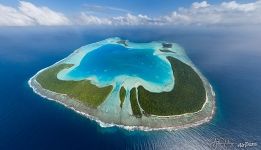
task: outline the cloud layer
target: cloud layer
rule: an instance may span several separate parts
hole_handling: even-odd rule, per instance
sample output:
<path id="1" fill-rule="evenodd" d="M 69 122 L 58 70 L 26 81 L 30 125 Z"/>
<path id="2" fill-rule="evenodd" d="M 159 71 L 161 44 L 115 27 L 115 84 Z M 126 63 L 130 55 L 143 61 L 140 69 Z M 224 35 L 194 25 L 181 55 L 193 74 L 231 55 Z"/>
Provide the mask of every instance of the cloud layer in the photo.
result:
<path id="1" fill-rule="evenodd" d="M 225 2 L 222 3 L 218 5 L 213 5 L 209 4 L 205 1 L 204 1 L 200 3 L 196 2 L 192 4 L 191 8 L 180 8 L 176 11 L 172 12 L 172 14 L 164 17 L 165 18 L 167 23 L 176 24 L 185 24 L 208 25 L 217 24 L 220 25 L 233 25 L 256 24 L 261 24 L 261 1 L 257 1 L 252 3 L 240 4 L 235 1 Z"/>
<path id="2" fill-rule="evenodd" d="M 18 8 L 8 7 L 10 6 L 5 6 L 0 4 L 0 26 L 18 26 L 39 25 L 44 25 L 48 26 L 55 25 L 67 25 L 71 24 L 70 20 L 62 13 L 58 12 L 52 10 L 47 7 L 38 7 L 31 3 L 23 1 L 20 1 L 19 4 Z"/>
<path id="3" fill-rule="evenodd" d="M 88 10 L 89 6 L 85 12 L 79 12 L 78 15 L 72 17 L 68 17 L 64 14 L 60 12 L 55 11 L 47 7 L 37 6 L 29 2 L 21 1 L 19 2 L 19 6 L 16 8 L 3 5 L 0 4 L 0 26 L 23 26 L 42 25 L 46 26 L 59 25 L 115 25 L 113 26 L 122 25 L 253 25 L 261 25 L 261 0 L 256 1 L 251 3 L 239 3 L 235 1 L 223 2 L 220 4 L 213 5 L 208 3 L 207 1 L 197 2 L 192 3 L 189 8 L 179 8 L 168 14 L 157 17 L 151 17 L 147 15 L 140 14 L 134 15 L 127 11 L 117 8 L 110 7 L 106 7 L 105 11 L 111 10 L 115 11 L 115 9 L 120 12 L 125 14 L 117 16 L 105 17 L 100 17 L 90 12 L 94 11 L 92 5 L 92 10 Z M 101 6 L 95 6 L 95 9 L 104 10 L 105 9 Z"/>

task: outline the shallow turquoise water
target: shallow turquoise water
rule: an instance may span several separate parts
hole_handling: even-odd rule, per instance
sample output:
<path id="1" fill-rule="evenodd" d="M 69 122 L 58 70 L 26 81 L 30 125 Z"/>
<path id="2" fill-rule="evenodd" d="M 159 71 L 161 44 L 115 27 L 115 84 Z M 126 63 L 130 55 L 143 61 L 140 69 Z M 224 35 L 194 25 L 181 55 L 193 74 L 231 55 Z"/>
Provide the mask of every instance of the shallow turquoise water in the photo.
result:
<path id="1" fill-rule="evenodd" d="M 148 82 L 163 86 L 167 84 L 172 83 L 172 69 L 169 63 L 161 58 L 157 55 L 154 55 L 154 49 L 146 48 L 127 48 L 121 45 L 117 44 L 106 44 L 86 54 L 81 61 L 79 65 L 69 72 L 67 74 L 67 79 L 76 80 L 82 80 L 91 77 L 95 76 L 100 84 L 105 85 L 113 84 L 115 82 L 119 83 L 123 82 L 127 77 L 116 80 L 115 79 L 120 76 L 126 76 L 129 78 L 137 78 L 142 79 Z"/>

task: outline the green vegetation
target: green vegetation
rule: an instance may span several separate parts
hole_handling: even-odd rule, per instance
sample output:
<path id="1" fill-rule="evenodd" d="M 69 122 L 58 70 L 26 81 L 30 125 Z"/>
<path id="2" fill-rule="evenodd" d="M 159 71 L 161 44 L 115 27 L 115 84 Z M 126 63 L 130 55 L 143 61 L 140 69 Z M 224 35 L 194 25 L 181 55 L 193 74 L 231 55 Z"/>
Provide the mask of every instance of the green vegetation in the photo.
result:
<path id="1" fill-rule="evenodd" d="M 162 115 L 177 115 L 186 113 L 195 112 L 201 109 L 205 101 L 206 97 L 205 89 L 202 81 L 198 74 L 189 66 L 179 60 L 172 57 L 168 57 L 174 71 L 175 83 L 173 90 L 169 92 L 155 93 L 150 92 L 141 86 L 138 87 L 138 96 L 139 102 L 141 106 L 147 114 Z"/>
<path id="2" fill-rule="evenodd" d="M 120 92 L 120 102 L 121 100 L 120 107 L 122 108 L 123 103 L 126 95 L 126 91 L 124 87 L 121 87 Z"/>
<path id="3" fill-rule="evenodd" d="M 165 48 L 172 48 L 172 44 L 170 43 L 162 43 L 162 47 Z"/>
<path id="4" fill-rule="evenodd" d="M 171 57 L 167 57 L 171 64 L 173 69 L 173 73 L 175 78 L 175 85 L 172 91 L 168 92 L 154 93 L 147 90 L 144 87 L 140 86 L 136 89 L 136 88 L 131 89 L 130 94 L 130 100 L 133 113 L 136 117 L 141 117 L 142 115 L 140 108 L 138 104 L 138 99 L 140 104 L 144 111 L 144 114 L 163 115 L 177 115 L 191 112 L 195 112 L 201 109 L 206 97 L 205 93 L 205 89 L 202 81 L 198 74 L 191 67 L 177 59 Z M 69 68 L 73 66 L 72 64 L 61 64 L 45 70 L 37 75 L 36 79 L 39 84 L 45 89 L 62 94 L 66 94 L 70 97 L 78 100 L 91 107 L 96 108 L 103 102 L 113 89 L 113 86 L 108 86 L 100 88 L 95 85 L 91 84 L 90 80 L 73 81 L 69 81 L 59 80 L 57 77 L 58 72 L 66 68 Z M 119 104 L 121 108 L 123 104 L 126 96 L 126 89 L 123 87 L 121 87 L 119 95 L 121 103 Z M 136 95 L 138 91 L 138 98 Z"/>
<path id="5" fill-rule="evenodd" d="M 133 115 L 134 115 L 139 118 L 142 116 L 139 106 L 137 101 L 136 88 L 132 88 L 130 92 L 130 100 L 133 113 Z"/>
<path id="6" fill-rule="evenodd" d="M 119 44 L 123 44 L 125 46 L 129 46 L 127 44 L 127 40 L 120 40 L 116 42 Z"/>
<path id="7" fill-rule="evenodd" d="M 67 94 L 70 98 L 76 99 L 91 107 L 95 108 L 101 104 L 106 98 L 112 90 L 113 87 L 111 86 L 104 87 L 100 88 L 92 84 L 91 84 L 89 80 L 73 81 L 67 81 L 59 80 L 57 77 L 58 72 L 66 68 L 69 68 L 73 66 L 72 64 L 61 64 L 59 65 L 58 65 L 43 71 L 36 78 L 37 82 L 42 86 L 42 88 L 55 92 L 63 94 Z"/>
<path id="8" fill-rule="evenodd" d="M 170 51 L 172 50 L 162 49 L 158 49 L 162 52 L 167 52 L 171 53 L 175 53 L 177 52 Z"/>

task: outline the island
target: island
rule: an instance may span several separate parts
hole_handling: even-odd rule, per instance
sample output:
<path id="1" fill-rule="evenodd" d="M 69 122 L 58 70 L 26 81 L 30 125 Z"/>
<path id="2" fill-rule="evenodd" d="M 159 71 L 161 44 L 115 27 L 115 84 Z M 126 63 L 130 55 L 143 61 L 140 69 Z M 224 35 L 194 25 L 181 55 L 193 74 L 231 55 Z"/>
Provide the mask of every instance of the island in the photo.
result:
<path id="1" fill-rule="evenodd" d="M 207 122 L 212 118 L 215 111 L 215 94 L 209 82 L 195 66 L 185 53 L 184 49 L 175 43 L 158 42 L 158 41 L 147 43 L 135 43 L 115 37 L 80 47 L 67 57 L 48 67 L 41 70 L 29 79 L 28 83 L 34 92 L 47 99 L 56 101 L 73 110 L 97 122 L 102 126 L 116 126 L 131 130 L 136 129 L 148 131 L 153 130 L 174 130 L 182 128 L 192 127 Z"/>

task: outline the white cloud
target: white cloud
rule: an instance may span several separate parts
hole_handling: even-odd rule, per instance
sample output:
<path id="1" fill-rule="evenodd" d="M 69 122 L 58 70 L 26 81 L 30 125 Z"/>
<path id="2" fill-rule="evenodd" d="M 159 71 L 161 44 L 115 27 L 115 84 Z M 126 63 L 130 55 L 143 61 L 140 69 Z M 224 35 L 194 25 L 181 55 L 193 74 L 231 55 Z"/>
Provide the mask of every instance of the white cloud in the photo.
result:
<path id="1" fill-rule="evenodd" d="M 131 14 L 128 13 L 126 16 L 115 17 L 113 18 L 112 19 L 115 24 L 124 25 L 136 25 L 147 24 L 147 20 L 151 19 L 150 18 L 146 16 L 141 15 L 135 16 Z"/>
<path id="2" fill-rule="evenodd" d="M 235 2 L 237 1 L 224 2 L 220 4 L 216 5 L 211 5 L 204 1 L 200 3 L 193 3 L 191 7 L 192 8 L 180 8 L 176 11 L 175 11 L 170 15 L 163 17 L 166 21 L 167 23 L 172 24 L 185 24 L 189 25 L 193 24 L 198 25 L 236 25 L 257 24 L 261 24 L 261 1 L 259 0 L 258 1 L 250 3 L 242 4 Z"/>
<path id="3" fill-rule="evenodd" d="M 197 2 L 192 3 L 191 7 L 187 8 L 182 8 L 184 7 L 179 8 L 168 15 L 163 16 L 156 18 L 150 17 L 146 15 L 138 14 L 140 15 L 133 15 L 129 13 L 125 15 L 116 17 L 106 18 L 101 18 L 97 17 L 94 19 L 90 19 L 93 20 L 90 24 L 95 24 L 95 19 L 98 24 L 121 25 L 242 25 L 257 24 L 261 24 L 261 1 L 259 0 L 251 3 L 246 3 L 242 4 L 235 1 L 223 2 L 220 4 L 210 5 L 207 1 Z M 88 22 L 84 22 L 87 24 L 88 26 Z"/>
<path id="4" fill-rule="evenodd" d="M 129 13 L 123 16 L 119 16 L 115 17 L 105 18 L 99 17 L 82 12 L 80 16 L 75 22 L 79 25 L 117 25 L 148 25 L 152 24 L 155 25 L 159 23 L 160 23 L 160 21 L 149 17 L 148 16 L 139 14 L 140 15 L 133 15 Z"/>
<path id="5" fill-rule="evenodd" d="M 196 2 L 192 3 L 192 7 L 196 9 L 200 8 L 204 8 L 209 6 L 211 5 L 206 2 L 208 1 L 203 1 L 201 2 Z"/>
<path id="6" fill-rule="evenodd" d="M 5 6 L 0 4 L 0 25 L 3 26 L 23 26 L 32 25 L 34 24 L 34 20 L 31 18 L 23 14 L 16 9 L 11 7 Z"/>
<path id="7" fill-rule="evenodd" d="M 68 25 L 70 21 L 69 20 L 64 14 L 57 12 L 52 10 L 47 7 L 38 7 L 34 5 L 33 4 L 28 2 L 20 1 L 20 5 L 19 8 L 20 12 L 29 17 L 33 19 L 37 24 L 44 25 Z"/>
<path id="8" fill-rule="evenodd" d="M 218 4 L 210 4 L 206 1 L 192 3 L 191 7 L 185 8 L 182 7 L 175 10 L 168 15 L 163 15 L 159 17 L 152 17 L 147 15 L 141 14 L 135 15 L 131 13 L 126 10 L 118 8 L 106 6 L 100 6 L 94 5 L 86 7 L 86 10 L 73 17 L 66 17 L 63 13 L 55 11 L 47 7 L 40 7 L 28 2 L 20 1 L 18 7 L 16 8 L 3 5 L 0 4 L 0 26 L 17 26 L 40 25 L 254 25 L 261 25 L 261 0 L 258 0 L 254 2 L 244 3 L 239 3 L 235 1 L 225 2 Z M 94 11 L 103 12 L 109 14 L 101 17 L 94 13 L 91 13 Z M 109 11 L 120 12 L 120 14 L 114 15 L 110 15 Z"/>
<path id="9" fill-rule="evenodd" d="M 117 17 L 113 17 L 112 20 L 115 25 L 146 25 L 155 24 L 158 22 L 155 19 L 151 18 L 146 15 L 138 14 L 140 15 L 133 15 L 129 13 L 124 16 Z"/>
<path id="10" fill-rule="evenodd" d="M 80 16 L 78 16 L 80 17 L 76 19 L 75 22 L 78 25 L 111 25 L 112 23 L 113 22 L 109 19 L 105 18 L 99 18 L 99 17 L 87 14 L 88 13 L 81 12 Z"/>
<path id="11" fill-rule="evenodd" d="M 223 2 L 221 5 L 221 7 L 223 7 L 229 10 L 236 10 L 248 12 L 249 11 L 254 11 L 258 6 L 260 10 L 260 2 L 250 3 L 244 4 L 240 4 L 235 1 L 230 1 L 232 2 Z"/>
<path id="12" fill-rule="evenodd" d="M 107 6 L 97 5 L 85 4 L 83 5 L 85 10 L 90 14 L 96 14 L 100 15 L 98 14 L 107 15 L 117 15 L 121 14 L 132 13 L 128 10 L 124 9 L 115 7 Z"/>
<path id="13" fill-rule="evenodd" d="M 38 7 L 31 3 L 23 1 L 19 1 L 19 7 L 17 8 L 6 6 L 0 4 L 0 26 L 18 26 L 39 25 L 68 25 L 70 24 L 70 20 L 63 14 L 52 10 L 46 7 Z"/>

